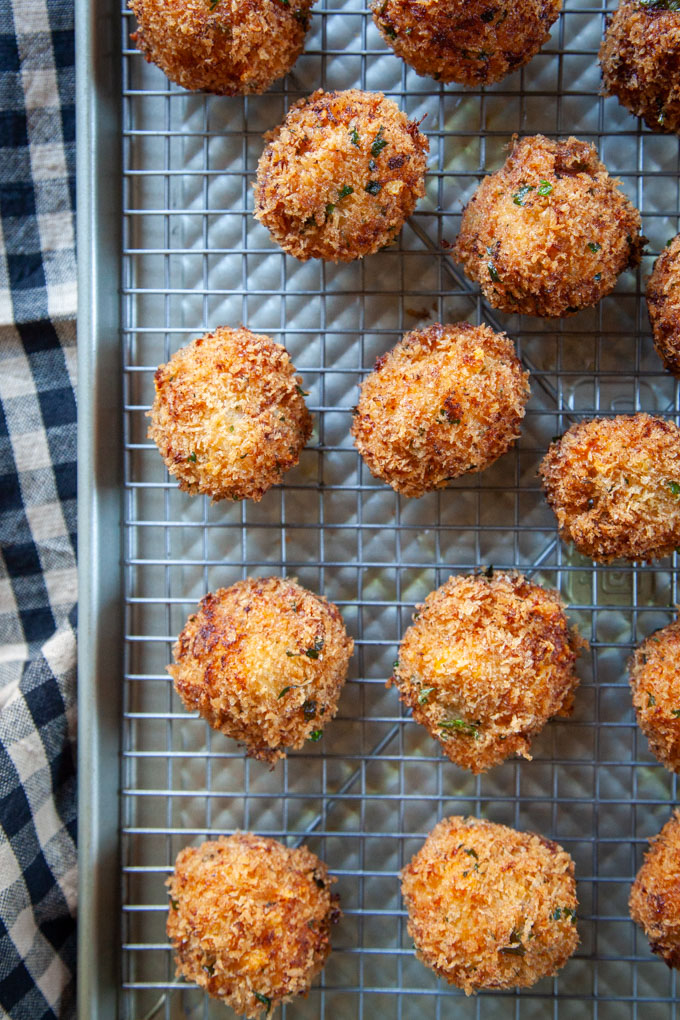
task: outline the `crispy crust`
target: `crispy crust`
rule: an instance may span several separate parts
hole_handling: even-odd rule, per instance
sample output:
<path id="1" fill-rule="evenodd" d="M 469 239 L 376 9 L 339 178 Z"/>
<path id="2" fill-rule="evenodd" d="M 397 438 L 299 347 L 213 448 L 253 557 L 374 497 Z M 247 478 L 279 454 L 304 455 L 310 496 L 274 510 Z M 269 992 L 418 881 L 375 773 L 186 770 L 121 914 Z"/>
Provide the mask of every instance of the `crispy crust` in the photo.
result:
<path id="1" fill-rule="evenodd" d="M 476 327 L 464 322 L 453 325 L 434 324 L 425 329 L 410 332 L 391 350 L 376 361 L 374 372 L 364 380 L 351 430 L 357 447 L 372 473 L 406 496 L 418 497 L 467 472 L 483 470 L 505 453 L 516 439 L 529 395 L 528 373 L 523 370 L 510 339 L 484 325 Z"/>
<path id="2" fill-rule="evenodd" d="M 395 672 L 387 683 L 398 687 L 401 700 L 412 709 L 414 720 L 425 726 L 453 762 L 477 774 L 515 754 L 528 758 L 531 740 L 553 715 L 569 716 L 578 679 L 575 670 L 576 655 L 585 644 L 569 626 L 559 594 L 529 582 L 523 576 L 497 573 L 490 577 L 483 575 L 453 577 L 424 600 L 402 640 Z"/>
<path id="3" fill-rule="evenodd" d="M 335 715 L 354 642 L 347 634 L 337 606 L 301 587 L 293 578 L 250 578 L 204 596 L 196 613 L 190 616 L 173 649 L 174 662 L 167 669 L 187 710 L 196 711 L 213 727 L 244 744 L 250 757 L 272 762 L 285 756 L 285 747 L 298 748 Z"/>
<path id="4" fill-rule="evenodd" d="M 410 122 L 393 101 L 382 94 L 352 90 L 327 93 L 320 90 L 292 106 L 283 124 L 266 135 L 267 144 L 259 161 L 255 189 L 255 216 L 264 224 L 284 251 L 304 261 L 314 257 L 334 262 L 350 261 L 372 253 L 395 240 L 406 218 L 413 212 L 417 199 L 424 195 L 424 178 L 429 144 L 415 122 Z"/>
<path id="5" fill-rule="evenodd" d="M 680 429 L 672 422 L 643 413 L 606 419 L 598 418 L 572 425 L 559 440 L 551 444 L 539 468 L 548 502 L 555 513 L 563 540 L 573 542 L 580 552 L 602 563 L 621 557 L 631 560 L 647 561 L 669 555 L 680 543 Z"/>
<path id="6" fill-rule="evenodd" d="M 680 620 L 676 620 L 648 637 L 635 651 L 630 663 L 630 682 L 638 724 L 648 739 L 651 752 L 671 771 L 680 773 Z"/>
<path id="7" fill-rule="evenodd" d="M 463 85 L 478 86 L 496 82 L 526 64 L 550 37 L 550 27 L 557 18 L 562 5 L 561 0 L 496 0 L 492 4 L 487 0 L 374 0 L 372 7 L 373 18 L 387 44 L 420 75 L 429 76 L 447 83 L 454 81 Z"/>
<path id="8" fill-rule="evenodd" d="M 616 96 L 620 103 L 635 115 L 643 118 L 652 131 L 677 133 L 680 129 L 680 12 L 666 9 L 663 0 L 657 5 L 641 4 L 635 0 L 621 0 L 618 8 L 608 20 L 607 28 L 599 53 L 605 93 Z"/>
<path id="9" fill-rule="evenodd" d="M 650 839 L 650 847 L 632 886 L 629 901 L 631 917 L 643 929 L 649 940 L 651 950 L 665 960 L 669 967 L 680 968 L 680 869 L 677 864 L 680 859 L 680 812 L 676 809 L 659 834 Z"/>
<path id="10" fill-rule="evenodd" d="M 676 235 L 656 261 L 648 283 L 646 293 L 649 316 L 652 327 L 655 348 L 663 362 L 665 368 L 674 375 L 680 376 L 680 235 Z"/>
<path id="11" fill-rule="evenodd" d="M 197 339 L 175 353 L 167 364 L 159 366 L 155 375 L 156 398 L 148 415 L 151 420 L 148 434 L 157 445 L 170 473 L 176 477 L 183 491 L 211 495 L 213 500 L 250 498 L 258 502 L 271 485 L 281 480 L 281 474 L 298 463 L 300 452 L 312 433 L 312 420 L 302 396 L 301 380 L 284 348 L 266 336 L 253 334 L 248 329 L 222 327 Z"/>
<path id="12" fill-rule="evenodd" d="M 531 986 L 542 977 L 554 975 L 575 951 L 579 941 L 576 925 L 577 904 L 573 860 L 559 845 L 536 834 L 522 832 L 483 820 L 453 816 L 439 823 L 402 873 L 402 891 L 409 915 L 408 931 L 414 941 L 418 957 L 448 982 L 462 988 L 468 995 L 480 989 L 502 989 Z"/>
<path id="13" fill-rule="evenodd" d="M 460 232 L 452 253 L 470 278 L 478 282 L 485 297 L 492 306 L 512 313 L 522 313 L 551 318 L 565 316 L 594 305 L 614 288 L 619 274 L 628 266 L 637 266 L 645 239 L 640 236 L 641 216 L 621 190 L 619 180 L 610 177 L 593 146 L 572 137 L 560 143 L 538 135 L 520 140 L 514 135 L 511 153 L 502 168 L 482 181 L 463 213 Z"/>
<path id="14" fill-rule="evenodd" d="M 176 972 L 248 1018 L 255 1018 L 297 995 L 306 995 L 314 977 L 322 968 L 330 952 L 330 927 L 340 916 L 336 897 L 329 892 L 332 882 L 325 864 L 304 846 L 293 850 L 272 839 L 248 833 L 239 833 L 194 847 L 187 847 L 178 854 L 173 875 L 167 880 L 170 900 L 166 929 L 175 951 Z"/>
<path id="15" fill-rule="evenodd" d="M 273 82 L 288 72 L 302 51 L 310 19 L 311 0 L 237 0 L 129 0 L 129 7 L 134 11 L 138 24 L 137 31 L 131 37 L 147 60 L 158 65 L 171 80 L 189 90 L 201 90 L 223 95 L 232 95 L 265 92 Z"/>

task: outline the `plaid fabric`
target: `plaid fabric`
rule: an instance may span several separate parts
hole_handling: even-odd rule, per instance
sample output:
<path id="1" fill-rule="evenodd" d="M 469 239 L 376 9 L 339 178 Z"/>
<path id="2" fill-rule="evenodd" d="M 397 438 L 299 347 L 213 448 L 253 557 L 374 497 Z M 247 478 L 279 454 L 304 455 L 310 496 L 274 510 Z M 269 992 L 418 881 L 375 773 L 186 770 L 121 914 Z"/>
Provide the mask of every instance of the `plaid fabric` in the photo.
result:
<path id="1" fill-rule="evenodd" d="M 8 0 L 0 5 L 0 581 L 0 1012 L 21 1020 L 74 1016 L 75 1009 L 76 807 L 75 770 L 75 600 L 76 459 L 75 334 L 76 286 L 74 240 L 74 85 L 73 14 L 71 0 Z"/>

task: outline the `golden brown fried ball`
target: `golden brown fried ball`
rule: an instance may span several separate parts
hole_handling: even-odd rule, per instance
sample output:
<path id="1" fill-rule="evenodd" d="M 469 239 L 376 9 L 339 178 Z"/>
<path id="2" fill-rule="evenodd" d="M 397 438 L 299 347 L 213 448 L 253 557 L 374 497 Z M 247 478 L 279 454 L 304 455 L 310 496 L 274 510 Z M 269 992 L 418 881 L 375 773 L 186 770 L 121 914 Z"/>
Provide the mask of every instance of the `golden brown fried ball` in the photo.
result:
<path id="1" fill-rule="evenodd" d="M 680 235 L 677 235 L 659 257 L 656 262 L 648 282 L 646 295 L 655 348 L 667 370 L 680 377 Z"/>
<path id="2" fill-rule="evenodd" d="M 650 848 L 632 886 L 629 901 L 631 917 L 643 929 L 649 940 L 651 950 L 665 960 L 669 967 L 680 968 L 680 812 L 676 809 L 659 834 L 650 840 Z"/>
<path id="3" fill-rule="evenodd" d="M 393 676 L 388 683 L 397 687 L 402 701 L 412 709 L 413 717 L 438 741 L 451 761 L 478 774 L 516 754 L 528 759 L 531 740 L 552 716 L 570 715 L 578 679 L 573 665 L 583 642 L 569 626 L 559 594 L 532 583 L 520 575 L 490 574 L 453 577 L 426 598 L 403 638 Z"/>
<path id="4" fill-rule="evenodd" d="M 372 6 L 373 18 L 385 40 L 403 60 L 423 76 L 429 76 L 447 83 L 454 81 L 463 85 L 476 86 L 497 82 L 526 64 L 550 37 L 550 27 L 559 15 L 563 0 L 518 0 L 514 4 L 505 0 L 408 0 L 374 0 Z"/>
<path id="5" fill-rule="evenodd" d="M 409 915 L 408 931 L 414 941 L 418 957 L 437 974 L 469 994 L 481 989 L 502 989 L 531 986 L 543 977 L 554 975 L 574 953 L 579 941 L 576 925 L 577 902 L 572 858 L 556 843 L 537 835 L 478 819 L 453 816 L 439 822 L 402 873 L 402 891 Z"/>
<path id="6" fill-rule="evenodd" d="M 637 266 L 644 241 L 640 236 L 641 216 L 621 190 L 619 181 L 610 177 L 593 146 L 572 137 L 564 141 L 553 141 L 539 135 L 518 140 L 514 136 L 512 152 L 501 169 L 483 180 L 463 212 L 461 229 L 452 253 L 472 280 L 478 281 L 485 297 L 493 307 L 507 311 L 551 318 L 565 316 L 594 305 L 614 288 L 619 274 L 629 266 Z"/>
<path id="7" fill-rule="evenodd" d="M 636 649 L 630 664 L 630 681 L 638 724 L 648 739 L 651 752 L 671 771 L 680 773 L 680 620 L 676 620 L 649 637 Z"/>
<path id="8" fill-rule="evenodd" d="M 312 433 L 312 420 L 304 402 L 301 381 L 284 347 L 263 335 L 256 335 L 245 329 L 222 327 L 197 339 L 175 353 L 167 364 L 159 366 L 155 374 L 155 399 L 149 414 L 151 423 L 148 434 L 157 445 L 170 473 L 175 476 L 184 492 L 209 494 L 215 500 L 249 498 L 258 502 L 271 485 L 281 480 L 281 474 L 298 463 L 300 452 Z"/>
<path id="9" fill-rule="evenodd" d="M 330 894 L 331 882 L 325 864 L 304 846 L 291 850 L 275 840 L 248 833 L 239 833 L 194 847 L 187 847 L 178 854 L 173 875 L 167 880 L 170 900 L 166 931 L 175 951 L 176 972 L 233 1008 L 234 1012 L 252 1019 L 299 994 L 306 995 L 316 974 L 322 969 L 330 952 L 330 927 L 338 918 L 337 897 Z"/>
<path id="10" fill-rule="evenodd" d="M 188 90 L 201 90 L 222 95 L 235 95 L 265 92 L 271 84 L 289 71 L 302 51 L 309 23 L 312 0 L 170 0 L 129 0 L 129 6 L 136 16 L 138 27 L 132 39 L 148 61 L 153 62 L 173 81 Z"/>
<path id="11" fill-rule="evenodd" d="M 391 100 L 382 94 L 353 90 L 330 92 L 319 91 L 292 106 L 283 124 L 265 135 L 267 143 L 258 165 L 255 193 L 255 214 L 283 250 L 303 261 L 314 257 L 333 262 L 348 262 L 372 253 L 395 240 L 406 218 L 413 212 L 417 199 L 423 196 L 428 141 Z"/>
<path id="12" fill-rule="evenodd" d="M 394 348 L 376 361 L 374 372 L 364 380 L 351 431 L 357 447 L 373 475 L 380 478 L 408 497 L 418 497 L 469 471 L 481 471 L 505 453 L 518 436 L 529 393 L 528 373 L 523 371 L 510 338 L 483 325 L 475 327 L 465 321 L 454 325 L 435 324 L 406 334 Z"/>
<path id="13" fill-rule="evenodd" d="M 680 429 L 670 421 L 644 413 L 607 418 L 596 418 L 571 426 L 560 439 L 552 443 L 539 468 L 548 502 L 555 513 L 563 540 L 573 542 L 580 552 L 600 562 L 608 562 L 616 558 L 644 561 L 669 555 L 680 543 Z"/>
<path id="14" fill-rule="evenodd" d="M 605 93 L 616 96 L 620 103 L 635 115 L 641 117 L 653 131 L 680 132 L 680 14 L 676 0 L 622 0 L 610 20 L 599 52 Z"/>
<path id="15" fill-rule="evenodd" d="M 301 587 L 293 578 L 251 578 L 204 596 L 195 615 L 190 616 L 173 649 L 175 664 L 167 667 L 180 697 L 189 711 L 196 710 L 212 727 L 245 744 L 249 756 L 271 762 L 285 756 L 285 748 L 300 748 L 307 739 L 320 740 L 322 728 L 335 714 L 353 648 L 337 606 Z"/>

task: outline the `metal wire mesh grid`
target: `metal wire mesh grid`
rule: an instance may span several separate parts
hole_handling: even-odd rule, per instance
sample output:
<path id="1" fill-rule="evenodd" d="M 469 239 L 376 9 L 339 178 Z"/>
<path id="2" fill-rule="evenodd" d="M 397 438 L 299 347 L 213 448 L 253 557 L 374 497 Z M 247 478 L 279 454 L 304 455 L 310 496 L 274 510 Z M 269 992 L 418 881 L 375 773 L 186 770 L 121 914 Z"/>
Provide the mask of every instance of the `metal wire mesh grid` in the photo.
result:
<path id="1" fill-rule="evenodd" d="M 679 141 L 647 132 L 613 100 L 600 98 L 596 55 L 605 20 L 602 4 L 567 2 L 550 42 L 528 67 L 486 91 L 465 90 L 419 78 L 388 51 L 359 0 L 325 0 L 317 5 L 305 53 L 280 87 L 261 97 L 234 99 L 186 94 L 145 63 L 130 45 L 131 15 L 122 15 L 124 180 L 123 335 L 126 459 L 126 630 L 122 786 L 123 1016 L 139 1019 L 159 1002 L 157 1017 L 218 1017 L 225 1011 L 196 989 L 177 985 L 164 927 L 167 900 L 163 884 L 180 847 L 240 827 L 311 846 L 336 874 L 344 913 L 326 969 L 308 998 L 283 1008 L 287 1018 L 457 1017 L 670 1018 L 676 1015 L 676 977 L 655 959 L 628 917 L 627 892 L 649 836 L 660 829 L 677 798 L 676 780 L 654 761 L 634 724 L 624 662 L 636 642 L 671 619 L 677 598 L 675 565 L 597 567 L 561 544 L 537 482 L 536 467 L 552 436 L 583 416 L 644 408 L 678 418 L 678 391 L 653 352 L 640 288 L 655 255 L 678 229 Z M 415 604 L 451 574 L 489 565 L 520 569 L 538 582 L 559 588 L 592 651 L 580 661 L 581 682 L 573 718 L 551 722 L 533 745 L 533 762 L 509 762 L 475 778 L 444 760 L 433 740 L 408 718 L 384 683 Z M 512 131 L 591 139 L 642 213 L 651 255 L 595 308 L 560 323 L 502 315 L 485 306 L 444 250 L 456 235 L 461 209 L 483 174 L 498 168 Z M 443 984 L 412 955 L 397 875 L 438 819 L 452 813 L 475 814 L 556 838 L 574 857 L 578 882 L 580 948 L 560 975 L 521 993 L 464 995 Z M 288 574 L 339 604 L 357 647 L 338 715 L 320 742 L 268 770 L 183 709 L 164 670 L 174 638 L 202 594 L 251 574 Z M 279 123 L 291 102 L 319 87 L 383 90 L 423 124 L 431 145 L 427 193 L 394 247 L 350 265 L 303 264 L 283 255 L 252 216 L 251 186 L 264 131 Z M 507 329 L 532 377 L 532 396 L 518 447 L 481 475 L 463 478 L 446 490 L 409 502 L 371 478 L 349 441 L 349 424 L 358 381 L 403 332 L 418 325 L 465 318 Z M 241 323 L 284 342 L 305 382 L 317 428 L 298 466 L 258 504 L 216 505 L 178 492 L 145 434 L 155 367 L 187 340 L 216 325 Z"/>

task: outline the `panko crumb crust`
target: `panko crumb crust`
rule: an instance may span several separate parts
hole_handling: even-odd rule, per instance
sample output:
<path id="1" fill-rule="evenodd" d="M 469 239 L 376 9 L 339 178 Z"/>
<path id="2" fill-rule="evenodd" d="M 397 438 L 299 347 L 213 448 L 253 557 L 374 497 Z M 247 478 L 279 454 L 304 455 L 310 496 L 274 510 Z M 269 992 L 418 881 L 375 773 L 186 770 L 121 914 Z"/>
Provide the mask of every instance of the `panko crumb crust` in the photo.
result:
<path id="1" fill-rule="evenodd" d="M 629 901 L 630 916 L 642 929 L 648 937 L 651 950 L 665 961 L 669 967 L 680 969 L 680 813 L 677 808 L 658 835 L 650 839 L 650 847 L 632 886 Z"/>
<path id="2" fill-rule="evenodd" d="M 452 256 L 461 263 L 468 277 L 478 282 L 488 303 L 504 311 L 553 318 L 570 315 L 597 302 L 612 291 L 622 270 L 638 265 L 645 239 L 640 236 L 641 216 L 599 159 L 594 146 L 570 136 L 566 141 L 553 141 L 539 134 L 519 140 L 514 135 L 511 152 L 503 167 L 483 180 L 463 212 L 460 231 Z"/>
<path id="3" fill-rule="evenodd" d="M 680 376 L 680 235 L 676 235 L 655 262 L 652 273 L 647 284 L 646 297 L 655 348 L 666 369 L 676 376 Z"/>
<path id="4" fill-rule="evenodd" d="M 517 438 L 529 394 L 528 373 L 523 370 L 510 338 L 483 325 L 476 327 L 463 322 L 453 325 L 436 324 L 406 334 L 393 349 L 377 360 L 373 371 L 363 382 L 351 430 L 356 446 L 374 476 L 382 479 L 405 496 L 418 497 L 465 473 L 485 469 L 507 451 Z"/>
<path id="5" fill-rule="evenodd" d="M 630 663 L 630 682 L 638 723 L 648 740 L 651 752 L 671 771 L 680 773 L 680 619 L 650 635 L 635 651 Z M 677 866 L 680 873 L 680 856 Z"/>
<path id="6" fill-rule="evenodd" d="M 291 107 L 282 125 L 264 135 L 267 144 L 259 161 L 255 189 L 255 215 L 284 251 L 303 261 L 313 257 L 333 262 L 348 262 L 375 252 L 393 242 L 425 191 L 424 181 L 429 143 L 414 121 L 409 121 L 394 102 L 381 93 L 356 90 L 325 92 L 321 89 Z"/>
<path id="7" fill-rule="evenodd" d="M 147 60 L 154 63 L 173 81 L 188 90 L 200 90 L 221 95 L 236 95 L 265 92 L 271 84 L 289 71 L 302 51 L 310 20 L 312 0 L 212 0 L 130 0 L 129 5 L 137 19 L 137 30 L 131 37 Z"/>
<path id="8" fill-rule="evenodd" d="M 570 427 L 561 438 L 551 444 L 539 468 L 548 502 L 556 515 L 562 539 L 573 543 L 582 554 L 603 563 L 619 558 L 648 561 L 669 555 L 680 545 L 680 430 L 673 422 L 641 412 L 637 414 L 587 420 Z"/>
<path id="9" fill-rule="evenodd" d="M 680 10 L 667 0 L 621 0 L 617 9 L 609 19 L 599 54 L 605 93 L 615 96 L 621 104 L 636 116 L 642 117 L 653 132 L 680 132 Z"/>
<path id="10" fill-rule="evenodd" d="M 412 710 L 413 716 L 440 744 L 451 761 L 478 774 L 514 755 L 530 758 L 530 742 L 552 716 L 569 716 L 578 679 L 575 669 L 576 656 L 585 643 L 569 625 L 559 593 L 533 584 L 520 575 L 494 573 L 453 577 L 426 598 L 414 615 L 414 622 L 404 634 L 395 670 L 387 685 L 397 686 L 401 700 Z"/>
<path id="11" fill-rule="evenodd" d="M 462 85 L 479 86 L 497 82 L 526 64 L 550 37 L 550 28 L 558 16 L 562 5 L 561 0 L 518 0 L 514 4 L 504 0 L 497 0 L 491 4 L 486 0 L 374 0 L 371 7 L 374 20 L 386 43 L 421 76 L 427 76 L 446 83 L 454 81 Z"/>
<path id="12" fill-rule="evenodd" d="M 257 335 L 244 328 L 221 327 L 180 349 L 155 372 L 155 400 L 148 415 L 151 420 L 148 435 L 156 443 L 167 467 L 185 492 L 208 494 L 215 501 L 223 499 L 259 501 L 271 485 L 280 481 L 283 473 L 298 463 L 300 453 L 312 433 L 312 420 L 304 401 L 301 381 L 284 347 L 263 335 Z"/>
<path id="13" fill-rule="evenodd" d="M 248 756 L 272 763 L 285 756 L 285 748 L 300 748 L 307 739 L 318 740 L 326 723 L 335 715 L 353 646 L 337 606 L 300 586 L 293 578 L 251 578 L 206 595 L 199 604 L 198 611 L 189 617 L 173 648 L 174 663 L 166 667 L 187 710 L 197 711 L 212 727 L 245 744 Z"/>
<path id="14" fill-rule="evenodd" d="M 253 1019 L 298 995 L 305 995 L 330 954 L 330 928 L 340 917 L 336 896 L 329 891 L 333 882 L 324 863 L 305 846 L 290 850 L 274 839 L 242 832 L 181 850 L 177 857 L 174 872 L 167 881 L 170 899 L 166 930 L 175 952 L 176 972 L 232 1008 L 236 1013 Z"/>
<path id="15" fill-rule="evenodd" d="M 482 989 L 505 989 L 531 986 L 541 978 L 555 974 L 573 954 L 579 941 L 576 925 L 577 904 L 573 859 L 556 843 L 542 837 L 483 820 L 453 816 L 439 822 L 402 873 L 402 891 L 408 912 L 408 932 L 414 941 L 418 958 L 446 981 L 463 989 L 467 995 Z"/>

